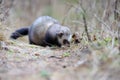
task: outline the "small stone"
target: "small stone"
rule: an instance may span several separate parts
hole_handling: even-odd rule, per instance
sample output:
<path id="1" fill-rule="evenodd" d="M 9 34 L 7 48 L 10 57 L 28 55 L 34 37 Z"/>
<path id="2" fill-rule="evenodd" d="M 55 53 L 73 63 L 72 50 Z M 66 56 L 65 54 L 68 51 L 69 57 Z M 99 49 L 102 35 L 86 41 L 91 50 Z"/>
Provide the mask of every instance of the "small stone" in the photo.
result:
<path id="1" fill-rule="evenodd" d="M 36 53 L 35 52 L 35 56 L 40 56 L 40 54 Z"/>

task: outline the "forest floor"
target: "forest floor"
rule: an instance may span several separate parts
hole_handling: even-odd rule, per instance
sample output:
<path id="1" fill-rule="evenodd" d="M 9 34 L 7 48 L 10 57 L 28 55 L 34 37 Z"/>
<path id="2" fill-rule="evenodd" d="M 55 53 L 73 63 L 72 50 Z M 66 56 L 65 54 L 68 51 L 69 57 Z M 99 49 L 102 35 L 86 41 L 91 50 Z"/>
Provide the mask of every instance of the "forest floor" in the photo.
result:
<path id="1" fill-rule="evenodd" d="M 110 47 L 106 46 L 98 47 L 94 45 L 94 48 L 93 45 L 94 44 L 84 45 L 80 43 L 76 45 L 77 44 L 71 44 L 71 46 L 69 47 L 55 48 L 57 47 L 42 47 L 33 45 L 29 45 L 28 43 L 17 40 L 7 40 L 9 41 L 5 41 L 0 53 L 0 80 L 120 80 L 120 57 L 118 49 L 118 46 Z"/>

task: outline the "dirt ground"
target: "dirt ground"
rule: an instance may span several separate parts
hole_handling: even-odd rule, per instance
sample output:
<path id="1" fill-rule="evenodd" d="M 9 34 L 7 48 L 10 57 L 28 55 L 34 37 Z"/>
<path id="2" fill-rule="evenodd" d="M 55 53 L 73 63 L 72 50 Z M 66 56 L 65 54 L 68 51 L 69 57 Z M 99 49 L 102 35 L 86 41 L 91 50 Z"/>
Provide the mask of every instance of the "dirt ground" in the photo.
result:
<path id="1" fill-rule="evenodd" d="M 71 47 L 64 47 L 60 48 L 52 47 L 43 47 L 32 45 L 28 45 L 30 44 L 17 40 L 9 40 L 5 42 L 0 52 L 0 80 L 119 80 L 120 78 L 120 56 L 117 47 L 111 48 L 113 49 L 107 47 L 99 48 L 94 48 L 89 45 L 85 46 L 84 44 L 84 47 L 81 43 L 76 45 L 77 44 L 72 44 Z"/>

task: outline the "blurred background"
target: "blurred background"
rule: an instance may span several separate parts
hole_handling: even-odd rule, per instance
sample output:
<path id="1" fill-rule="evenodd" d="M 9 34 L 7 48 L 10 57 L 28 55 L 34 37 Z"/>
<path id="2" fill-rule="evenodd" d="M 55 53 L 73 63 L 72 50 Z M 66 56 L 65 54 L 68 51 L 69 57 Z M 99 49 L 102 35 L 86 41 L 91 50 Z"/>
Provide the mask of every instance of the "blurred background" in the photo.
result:
<path id="1" fill-rule="evenodd" d="M 118 0 L 0 0 L 0 25 L 1 31 L 4 31 L 4 34 L 8 35 L 15 30 L 21 27 L 23 27 L 30 26 L 36 18 L 47 15 L 52 17 L 56 19 L 62 24 L 66 26 L 70 27 L 71 31 L 74 32 L 79 32 L 80 34 L 84 33 L 84 26 L 83 15 L 85 15 L 88 29 L 89 33 L 93 32 L 92 33 L 94 34 L 99 33 L 97 34 L 102 33 L 104 32 L 107 37 L 108 36 L 112 34 L 110 33 L 114 33 L 117 31 L 117 27 L 116 18 L 114 17 L 120 17 L 118 14 L 119 12 L 120 14 L 120 1 Z M 117 11 L 115 13 L 115 6 Z M 86 12 L 83 12 L 82 8 L 84 8 L 84 11 Z M 117 16 L 116 15 L 117 13 Z M 107 32 L 107 35 L 106 34 Z"/>

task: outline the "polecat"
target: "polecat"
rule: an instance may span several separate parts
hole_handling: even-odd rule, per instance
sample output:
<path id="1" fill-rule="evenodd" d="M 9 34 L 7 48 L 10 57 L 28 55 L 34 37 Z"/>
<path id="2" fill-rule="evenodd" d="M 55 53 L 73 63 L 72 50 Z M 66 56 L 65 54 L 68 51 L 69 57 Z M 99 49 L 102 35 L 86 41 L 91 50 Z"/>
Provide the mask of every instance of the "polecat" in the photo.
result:
<path id="1" fill-rule="evenodd" d="M 29 43 L 32 44 L 43 46 L 50 46 L 55 45 L 61 47 L 63 45 L 65 45 L 70 46 L 71 34 L 71 32 L 69 28 L 65 26 L 63 26 L 55 19 L 51 17 L 47 16 L 44 16 L 40 17 L 36 20 L 35 20 L 31 26 L 27 28 L 23 28 L 19 29 L 12 33 L 12 35 L 10 36 L 12 39 L 16 39 L 22 36 L 29 35 Z"/>

